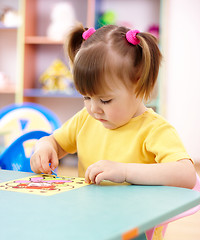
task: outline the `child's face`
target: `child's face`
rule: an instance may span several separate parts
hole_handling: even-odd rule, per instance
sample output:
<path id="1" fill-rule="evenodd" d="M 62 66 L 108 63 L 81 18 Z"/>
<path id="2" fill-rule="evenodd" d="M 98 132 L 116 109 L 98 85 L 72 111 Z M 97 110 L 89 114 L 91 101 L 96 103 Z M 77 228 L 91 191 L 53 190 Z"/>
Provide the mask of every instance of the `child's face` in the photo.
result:
<path id="1" fill-rule="evenodd" d="M 129 122 L 132 118 L 137 116 L 141 114 L 145 111 L 145 107 L 141 99 L 136 97 L 134 90 L 135 88 L 129 89 L 123 84 L 118 85 L 113 87 L 109 90 L 105 91 L 101 94 L 90 96 L 84 96 L 84 100 L 85 106 L 88 112 L 93 118 L 102 123 L 105 128 L 111 129 L 115 129 L 124 125 Z"/>

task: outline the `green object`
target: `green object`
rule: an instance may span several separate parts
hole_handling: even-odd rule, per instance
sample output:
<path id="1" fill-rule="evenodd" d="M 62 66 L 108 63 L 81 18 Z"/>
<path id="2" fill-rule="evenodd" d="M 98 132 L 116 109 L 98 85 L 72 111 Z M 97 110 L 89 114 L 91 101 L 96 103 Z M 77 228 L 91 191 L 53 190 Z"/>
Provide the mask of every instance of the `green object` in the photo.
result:
<path id="1" fill-rule="evenodd" d="M 108 11 L 106 12 L 102 15 L 100 17 L 98 21 L 98 22 L 100 26 L 100 27 L 106 25 L 115 24 L 116 22 L 116 17 L 114 12 L 112 11 Z"/>
<path id="2" fill-rule="evenodd" d="M 2 216 L 0 225 L 1 239 L 29 240 L 44 239 L 53 240 L 57 239 L 61 240 L 72 239 L 94 240 L 122 239 L 122 235 L 129 230 L 138 229 L 139 236 L 134 239 L 141 240 L 145 239 L 145 231 L 166 220 L 199 204 L 200 202 L 200 193 L 189 189 L 172 187 L 158 186 L 120 185 L 116 184 L 111 186 L 107 185 L 98 186 L 96 185 L 91 185 L 50 196 L 45 196 L 19 193 L 19 192 L 0 191 L 0 211 Z M 0 170 L 0 182 L 3 182 L 26 177 L 34 175 L 30 173 Z"/>

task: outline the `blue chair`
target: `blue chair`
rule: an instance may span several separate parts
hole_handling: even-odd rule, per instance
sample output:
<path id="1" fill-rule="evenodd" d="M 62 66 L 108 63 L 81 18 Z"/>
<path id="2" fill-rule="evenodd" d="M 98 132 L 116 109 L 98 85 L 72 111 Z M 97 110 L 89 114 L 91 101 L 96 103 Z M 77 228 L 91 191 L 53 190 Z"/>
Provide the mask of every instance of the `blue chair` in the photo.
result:
<path id="1" fill-rule="evenodd" d="M 3 142 L 4 148 L 8 147 L 12 142 L 20 136 L 27 132 L 38 130 L 45 131 L 51 133 L 56 129 L 62 125 L 56 115 L 51 111 L 45 107 L 38 104 L 32 103 L 23 103 L 21 104 L 12 104 L 1 109 L 0 112 L 0 124 L 1 140 Z"/>
<path id="2" fill-rule="evenodd" d="M 33 148 L 34 146 L 33 141 L 35 141 L 40 138 L 45 136 L 49 136 L 50 134 L 44 131 L 32 131 L 27 133 L 26 133 L 17 139 L 1 153 L 0 158 L 0 167 L 1 169 L 10 170 L 21 171 L 28 172 L 32 172 L 30 165 L 30 158 L 33 152 Z M 31 143 L 29 146 L 29 141 L 31 141 Z"/>

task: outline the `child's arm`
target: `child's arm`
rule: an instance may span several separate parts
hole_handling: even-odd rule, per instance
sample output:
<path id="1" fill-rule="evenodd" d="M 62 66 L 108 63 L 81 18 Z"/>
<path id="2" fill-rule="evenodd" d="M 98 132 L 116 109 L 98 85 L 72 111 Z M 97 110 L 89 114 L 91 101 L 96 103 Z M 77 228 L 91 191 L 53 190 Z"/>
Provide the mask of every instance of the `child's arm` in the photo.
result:
<path id="1" fill-rule="evenodd" d="M 54 170 L 58 165 L 58 159 L 62 158 L 63 156 L 67 154 L 59 145 L 54 138 L 53 135 L 49 135 L 51 136 L 44 137 L 37 141 L 35 148 L 35 151 L 30 160 L 31 168 L 35 173 L 42 173 L 51 174 L 51 169 Z"/>
<path id="2" fill-rule="evenodd" d="M 88 167 L 85 176 L 86 182 L 90 183 L 91 182 L 98 184 L 103 180 L 109 180 L 115 182 L 123 182 L 125 181 L 133 184 L 152 185 L 161 185 L 181 187 L 188 188 L 193 188 L 195 184 L 196 180 L 196 176 L 194 167 L 191 161 L 187 159 L 184 159 L 179 161 L 166 163 L 150 164 L 125 163 L 118 163 L 105 160 L 100 161 Z"/>

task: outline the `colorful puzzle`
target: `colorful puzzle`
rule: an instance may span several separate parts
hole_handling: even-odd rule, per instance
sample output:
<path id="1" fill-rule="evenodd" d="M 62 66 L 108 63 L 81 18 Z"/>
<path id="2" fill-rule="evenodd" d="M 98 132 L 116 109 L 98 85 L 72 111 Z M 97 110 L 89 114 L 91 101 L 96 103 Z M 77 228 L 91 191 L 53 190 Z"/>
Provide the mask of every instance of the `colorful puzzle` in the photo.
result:
<path id="1" fill-rule="evenodd" d="M 29 177 L 14 180 L 6 182 L 0 183 L 0 190 L 12 191 L 24 193 L 36 194 L 49 196 L 55 194 L 75 189 L 88 185 L 89 184 L 85 183 L 85 179 L 83 178 L 58 176 L 42 174 L 40 175 L 36 175 Z"/>

